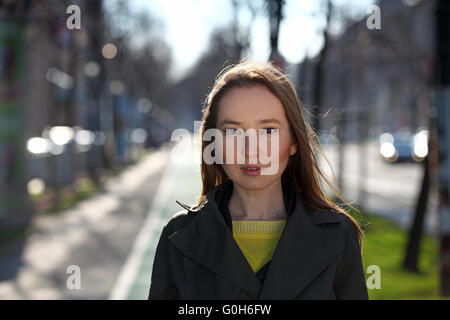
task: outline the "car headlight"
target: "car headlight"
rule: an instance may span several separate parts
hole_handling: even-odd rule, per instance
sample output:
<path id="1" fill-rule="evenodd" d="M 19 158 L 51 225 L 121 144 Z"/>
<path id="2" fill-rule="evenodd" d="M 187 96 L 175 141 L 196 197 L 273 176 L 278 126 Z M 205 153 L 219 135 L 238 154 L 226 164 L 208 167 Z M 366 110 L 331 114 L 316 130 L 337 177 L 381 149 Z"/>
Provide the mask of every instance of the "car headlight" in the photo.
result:
<path id="1" fill-rule="evenodd" d="M 428 153 L 428 147 L 426 143 L 416 143 L 414 146 L 414 153 L 417 157 L 424 158 Z"/>
<path id="2" fill-rule="evenodd" d="M 396 150 L 393 144 L 389 142 L 385 142 L 380 145 L 380 150 L 379 150 L 382 156 L 386 158 L 390 158 L 395 155 Z"/>

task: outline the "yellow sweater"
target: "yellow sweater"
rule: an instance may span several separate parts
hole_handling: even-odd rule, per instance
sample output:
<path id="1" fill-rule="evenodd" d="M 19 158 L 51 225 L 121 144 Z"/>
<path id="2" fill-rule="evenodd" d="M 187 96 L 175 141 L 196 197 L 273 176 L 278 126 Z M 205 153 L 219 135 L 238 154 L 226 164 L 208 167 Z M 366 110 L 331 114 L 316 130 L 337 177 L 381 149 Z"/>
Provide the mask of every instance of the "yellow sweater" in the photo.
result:
<path id="1" fill-rule="evenodd" d="M 270 261 L 276 248 L 284 228 L 286 220 L 277 220 L 273 221 L 261 220 L 232 220 L 233 232 L 233 236 L 250 265 L 256 274 L 266 263 Z"/>

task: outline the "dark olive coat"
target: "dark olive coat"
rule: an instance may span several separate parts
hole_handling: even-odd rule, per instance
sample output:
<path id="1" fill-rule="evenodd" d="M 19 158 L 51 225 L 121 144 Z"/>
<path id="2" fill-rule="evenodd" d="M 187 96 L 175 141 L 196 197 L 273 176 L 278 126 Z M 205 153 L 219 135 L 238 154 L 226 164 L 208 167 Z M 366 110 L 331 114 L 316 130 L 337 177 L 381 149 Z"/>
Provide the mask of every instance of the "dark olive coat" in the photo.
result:
<path id="1" fill-rule="evenodd" d="M 233 237 L 231 230 L 231 217 L 229 211 L 219 204 L 220 194 L 230 189 L 231 182 L 227 182 L 209 192 L 203 205 L 192 207 L 180 204 L 186 209 L 175 214 L 162 230 L 155 256 L 148 299 L 368 299 L 364 273 L 356 230 L 350 220 L 341 214 L 330 211 L 322 211 L 307 209 L 299 192 L 289 191 L 293 199 L 284 201 L 288 207 L 288 219 L 263 281 L 254 273 Z"/>

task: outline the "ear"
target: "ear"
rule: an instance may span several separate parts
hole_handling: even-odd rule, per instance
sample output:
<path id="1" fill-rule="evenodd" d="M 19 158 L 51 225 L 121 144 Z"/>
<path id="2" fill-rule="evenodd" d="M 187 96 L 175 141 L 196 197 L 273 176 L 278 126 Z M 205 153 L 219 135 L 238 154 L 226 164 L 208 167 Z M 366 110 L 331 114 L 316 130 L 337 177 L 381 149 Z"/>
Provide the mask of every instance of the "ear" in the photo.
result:
<path id="1" fill-rule="evenodd" d="M 298 144 L 296 143 L 292 144 L 291 144 L 290 148 L 289 153 L 291 156 L 295 154 L 298 150 Z"/>

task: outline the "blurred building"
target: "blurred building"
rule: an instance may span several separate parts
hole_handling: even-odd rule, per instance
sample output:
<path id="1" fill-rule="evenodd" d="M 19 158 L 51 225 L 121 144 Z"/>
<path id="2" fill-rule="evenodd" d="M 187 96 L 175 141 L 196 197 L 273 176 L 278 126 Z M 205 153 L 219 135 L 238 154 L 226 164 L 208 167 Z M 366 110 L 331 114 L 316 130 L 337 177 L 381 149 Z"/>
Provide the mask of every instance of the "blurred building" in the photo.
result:
<path id="1" fill-rule="evenodd" d="M 428 125 L 428 111 L 432 102 L 430 86 L 434 39 L 434 20 L 435 0 L 418 1 L 415 5 L 406 5 L 404 1 L 391 1 L 385 0 L 378 3 L 381 13 L 381 29 L 369 29 L 366 24 L 367 17 L 359 21 L 351 23 L 340 36 L 329 39 L 329 47 L 325 58 L 324 77 L 322 89 L 322 114 L 329 112 L 321 121 L 321 131 L 333 130 L 336 126 L 345 126 L 345 140 L 355 140 L 360 138 L 373 137 L 382 132 L 406 128 L 415 132 L 419 127 Z M 316 59 L 306 59 L 298 65 L 296 81 L 300 97 L 305 105 L 312 111 Z"/>
<path id="2" fill-rule="evenodd" d="M 10 225 L 21 225 L 26 224 L 30 217 L 30 204 L 27 200 L 27 196 L 25 186 L 26 180 L 24 140 L 24 120 L 26 111 L 23 91 L 24 93 L 25 74 L 26 68 L 24 64 L 25 60 L 24 56 L 26 31 L 24 20 L 24 16 L 29 6 L 28 1 L 16 1 L 12 2 L 0 2 L 0 223 L 10 216 L 14 218 L 10 220 Z"/>
<path id="3" fill-rule="evenodd" d="M 97 181 L 106 161 L 105 154 L 106 131 L 101 121 L 108 121 L 107 115 L 102 118 L 101 110 L 105 107 L 104 91 L 105 73 L 102 61 L 101 48 L 104 42 L 102 0 L 84 1 L 50 1 L 32 1 L 25 19 L 26 36 L 24 53 L 26 69 L 26 87 L 24 97 L 24 103 L 26 107 L 24 126 L 24 135 L 26 144 L 27 168 L 27 182 L 32 180 L 40 182 L 31 185 L 31 193 L 39 193 L 39 185 L 47 190 L 56 191 L 66 187 L 74 189 L 77 178 L 85 176 Z M 80 28 L 68 28 L 68 20 L 71 15 L 66 9 L 72 5 L 78 5 Z M 60 195 L 56 192 L 53 200 L 57 201 Z"/>
<path id="4" fill-rule="evenodd" d="M 78 180 L 87 178 L 97 184 L 106 169 L 133 163 L 144 148 L 158 146 L 170 138 L 170 132 L 175 122 L 171 113 L 150 99 L 167 96 L 162 88 L 169 65 L 167 55 L 157 56 L 154 51 L 165 47 L 154 39 L 148 41 L 142 52 L 130 48 L 127 35 L 117 35 L 110 25 L 114 23 L 113 13 L 106 11 L 102 0 L 64 0 L 24 1 L 0 2 L 0 186 L 0 224 L 9 224 L 16 220 L 23 225 L 32 214 L 28 194 L 36 195 L 48 190 L 49 202 L 59 201 L 66 193 L 76 192 Z M 133 20 L 132 16 L 125 18 Z"/>

